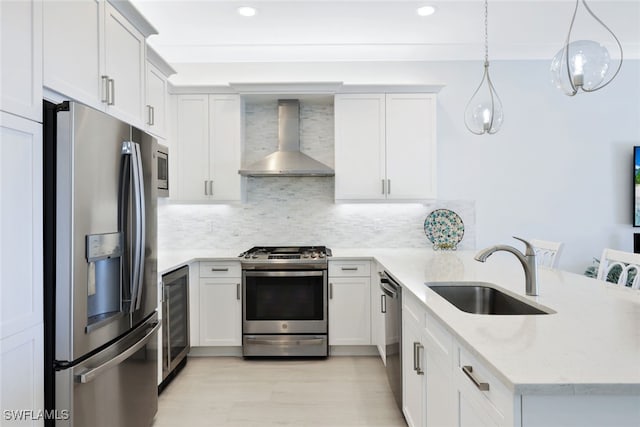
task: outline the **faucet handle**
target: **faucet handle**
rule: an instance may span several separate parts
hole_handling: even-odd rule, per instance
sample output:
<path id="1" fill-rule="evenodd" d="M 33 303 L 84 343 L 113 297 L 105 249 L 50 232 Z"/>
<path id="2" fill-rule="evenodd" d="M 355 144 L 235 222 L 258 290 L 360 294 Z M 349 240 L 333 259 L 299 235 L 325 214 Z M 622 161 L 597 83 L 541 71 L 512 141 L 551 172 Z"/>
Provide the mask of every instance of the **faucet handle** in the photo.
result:
<path id="1" fill-rule="evenodd" d="M 525 254 L 527 256 L 535 256 L 535 253 L 534 248 L 532 244 L 526 240 L 522 238 L 514 236 L 511 236 L 515 239 L 520 241 L 524 243 L 526 247 Z"/>

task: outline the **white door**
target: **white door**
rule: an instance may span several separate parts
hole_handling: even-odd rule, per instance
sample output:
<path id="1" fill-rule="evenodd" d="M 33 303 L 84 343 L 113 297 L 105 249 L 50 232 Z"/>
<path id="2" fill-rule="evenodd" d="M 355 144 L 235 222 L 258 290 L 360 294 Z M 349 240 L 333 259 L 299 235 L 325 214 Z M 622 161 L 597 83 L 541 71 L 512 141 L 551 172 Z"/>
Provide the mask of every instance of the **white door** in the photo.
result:
<path id="1" fill-rule="evenodd" d="M 146 85 L 146 101 L 144 118 L 149 132 L 161 138 L 165 138 L 166 108 L 166 102 L 167 94 L 166 79 L 162 73 L 153 65 L 147 62 Z"/>
<path id="2" fill-rule="evenodd" d="M 108 111 L 115 116 L 137 127 L 143 128 L 143 113 L 145 62 L 145 40 L 142 34 L 110 4 L 105 1 L 105 25 L 104 48 L 105 62 L 104 73 L 109 79 L 109 96 Z"/>
<path id="3" fill-rule="evenodd" d="M 242 341 L 241 330 L 242 321 L 241 314 L 240 278 L 234 279 L 200 278 L 200 346 L 240 346 Z"/>
<path id="4" fill-rule="evenodd" d="M 40 124 L 23 118 L 0 112 L 0 338 L 8 336 L 43 322 L 42 303 L 43 293 L 42 230 L 42 133 Z"/>
<path id="5" fill-rule="evenodd" d="M 422 335 L 420 327 L 413 322 L 407 316 L 403 316 L 402 339 L 402 362 L 403 384 L 403 412 L 406 420 L 409 427 L 423 427 L 425 418 L 425 385 L 424 381 L 425 375 L 418 372 L 417 368 L 425 369 L 424 356 L 424 350 L 418 347 L 422 345 Z"/>
<path id="6" fill-rule="evenodd" d="M 0 73 L 0 110 L 8 112 L 37 121 L 42 121 L 42 1 L 0 1 L 0 62 L 2 69 Z"/>
<path id="7" fill-rule="evenodd" d="M 355 94 L 353 95 L 336 95 L 335 100 L 335 196 L 336 200 L 375 200 L 385 198 L 385 96 L 381 94 Z"/>
<path id="8" fill-rule="evenodd" d="M 178 200 L 191 201 L 208 200 L 209 164 L 209 108 L 208 95 L 178 95 L 177 100 L 177 134 L 175 144 L 177 149 L 175 154 L 177 167 L 177 194 L 171 194 Z"/>
<path id="9" fill-rule="evenodd" d="M 103 31 L 103 19 L 104 3 L 96 0 L 79 0 L 74 2 L 66 1 L 44 1 L 43 5 L 44 37 L 43 35 L 44 69 L 43 82 L 44 86 L 95 108 L 103 109 L 104 105 L 101 101 L 102 89 L 100 75 L 101 60 L 100 53 L 102 49 L 100 35 Z"/>
<path id="10" fill-rule="evenodd" d="M 241 165 L 241 104 L 239 95 L 210 95 L 209 100 L 209 125 L 210 159 L 211 195 L 214 200 L 237 201 L 241 200 L 241 176 L 237 173 Z"/>
<path id="11" fill-rule="evenodd" d="M 435 198 L 436 192 L 436 145 L 435 122 L 436 100 L 433 94 L 387 94 L 386 99 L 386 114 L 387 192 L 388 199 L 403 200 L 422 200 Z"/>
<path id="12" fill-rule="evenodd" d="M 340 278 L 330 278 L 328 315 L 329 319 L 329 345 L 371 345 L 370 302 L 370 277 L 342 277 Z"/>

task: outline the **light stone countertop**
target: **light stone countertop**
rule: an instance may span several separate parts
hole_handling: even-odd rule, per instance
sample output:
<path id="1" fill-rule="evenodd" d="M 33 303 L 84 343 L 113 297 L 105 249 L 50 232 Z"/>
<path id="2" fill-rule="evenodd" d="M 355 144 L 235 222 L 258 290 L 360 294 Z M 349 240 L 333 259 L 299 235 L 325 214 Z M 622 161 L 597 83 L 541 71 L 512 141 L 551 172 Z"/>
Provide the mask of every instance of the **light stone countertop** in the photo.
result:
<path id="1" fill-rule="evenodd" d="M 538 269 L 539 297 L 525 296 L 523 268 L 512 254 L 500 252 L 494 254 L 484 264 L 473 260 L 474 251 L 436 252 L 429 249 L 333 249 L 333 260 L 358 258 L 377 260 L 402 286 L 425 304 L 426 309 L 443 323 L 459 342 L 481 361 L 516 394 L 573 394 L 640 395 L 640 291 L 624 289 L 576 274 L 556 270 Z M 548 315 L 504 316 L 470 314 L 459 310 L 427 287 L 424 283 L 439 281 L 482 281 L 492 283 L 534 303 L 544 306 L 556 312 Z M 238 260 L 237 255 L 244 250 L 219 250 L 185 251 L 159 257 L 159 271 L 166 271 L 194 260 Z"/>

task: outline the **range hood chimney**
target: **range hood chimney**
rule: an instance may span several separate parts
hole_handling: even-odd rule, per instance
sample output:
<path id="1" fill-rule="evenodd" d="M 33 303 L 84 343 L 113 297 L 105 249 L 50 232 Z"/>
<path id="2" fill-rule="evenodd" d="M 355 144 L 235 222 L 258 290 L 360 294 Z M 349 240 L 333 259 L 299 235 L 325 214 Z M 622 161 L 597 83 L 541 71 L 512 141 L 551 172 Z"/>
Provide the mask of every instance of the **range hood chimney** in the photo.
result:
<path id="1" fill-rule="evenodd" d="M 336 172 L 328 166 L 300 152 L 299 110 L 299 99 L 287 99 L 278 101 L 278 151 L 273 153 L 237 172 L 244 176 L 334 176 Z"/>

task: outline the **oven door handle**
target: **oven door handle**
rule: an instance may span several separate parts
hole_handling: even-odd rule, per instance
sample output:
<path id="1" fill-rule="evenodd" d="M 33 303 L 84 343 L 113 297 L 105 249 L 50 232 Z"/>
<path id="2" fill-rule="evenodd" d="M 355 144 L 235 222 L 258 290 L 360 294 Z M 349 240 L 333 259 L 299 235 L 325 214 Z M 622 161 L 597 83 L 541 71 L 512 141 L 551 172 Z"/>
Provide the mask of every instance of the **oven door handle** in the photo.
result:
<path id="1" fill-rule="evenodd" d="M 250 270 L 252 271 L 245 271 L 244 274 L 248 277 L 299 277 L 320 276 L 324 276 L 324 271 L 320 270 L 310 271 L 257 271 Z"/>
<path id="2" fill-rule="evenodd" d="M 316 345 L 324 343 L 326 339 L 324 338 L 310 338 L 298 339 L 290 341 L 273 339 L 256 338 L 250 337 L 246 337 L 246 340 L 254 344 L 263 345 L 280 346 L 301 345 Z"/>

